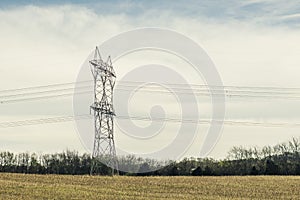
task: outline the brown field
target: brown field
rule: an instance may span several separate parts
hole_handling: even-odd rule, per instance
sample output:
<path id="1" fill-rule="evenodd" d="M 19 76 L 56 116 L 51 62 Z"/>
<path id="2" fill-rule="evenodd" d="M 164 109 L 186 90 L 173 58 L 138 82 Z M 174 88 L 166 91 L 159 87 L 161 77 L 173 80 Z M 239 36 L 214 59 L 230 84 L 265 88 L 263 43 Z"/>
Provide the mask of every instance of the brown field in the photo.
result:
<path id="1" fill-rule="evenodd" d="M 235 176 L 229 177 L 133 177 L 117 176 L 113 177 L 99 176 L 92 177 L 88 176 L 52 175 L 32 175 L 16 174 L 0 173 L 0 198 L 3 199 L 300 199 L 300 176 L 273 176 L 239 177 Z"/>

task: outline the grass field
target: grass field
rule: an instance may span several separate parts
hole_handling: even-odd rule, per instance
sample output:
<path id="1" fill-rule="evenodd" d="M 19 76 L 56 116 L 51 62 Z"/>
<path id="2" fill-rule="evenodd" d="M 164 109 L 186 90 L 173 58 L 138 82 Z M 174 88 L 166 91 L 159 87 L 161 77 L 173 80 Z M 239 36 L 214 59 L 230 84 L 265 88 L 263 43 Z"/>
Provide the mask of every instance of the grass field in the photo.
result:
<path id="1" fill-rule="evenodd" d="M 281 176 L 233 177 L 139 177 L 114 177 L 96 176 L 92 177 L 88 176 L 40 175 L 32 175 L 0 173 L 0 198 L 3 199 L 300 199 L 300 177 L 291 176 L 287 177 Z"/>

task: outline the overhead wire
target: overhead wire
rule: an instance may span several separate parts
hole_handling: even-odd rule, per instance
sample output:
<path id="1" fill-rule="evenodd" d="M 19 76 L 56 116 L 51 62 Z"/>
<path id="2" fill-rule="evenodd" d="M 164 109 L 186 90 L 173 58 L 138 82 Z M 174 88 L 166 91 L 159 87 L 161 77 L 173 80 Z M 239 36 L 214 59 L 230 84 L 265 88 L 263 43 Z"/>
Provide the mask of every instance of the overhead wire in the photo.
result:
<path id="1" fill-rule="evenodd" d="M 132 81 L 117 81 L 116 84 L 120 86 L 133 87 L 146 84 L 152 84 L 164 86 L 173 86 L 170 88 L 181 89 L 199 89 L 203 88 L 211 90 L 226 90 L 237 91 L 254 92 L 254 91 L 258 92 L 259 90 L 263 90 L 271 92 L 278 91 L 283 93 L 286 92 L 295 91 L 300 92 L 300 88 L 276 87 L 272 87 L 244 86 L 225 86 L 227 85 L 221 86 L 214 85 L 200 84 L 193 84 L 171 83 L 159 83 Z M 0 93 L 8 92 L 12 92 L 26 90 L 32 90 L 44 88 L 55 87 L 65 86 L 72 85 L 77 86 L 73 88 L 79 87 L 83 84 L 89 83 L 93 83 L 93 80 L 84 80 L 86 81 L 81 81 L 64 83 L 52 84 L 36 86 L 26 87 L 16 89 L 12 89 L 0 90 Z M 284 91 L 279 91 L 282 90 Z"/>
<path id="2" fill-rule="evenodd" d="M 151 122 L 161 122 L 182 123 L 205 124 L 222 124 L 232 126 L 247 126 L 270 127 L 275 127 L 296 128 L 300 128 L 300 123 L 275 122 L 266 122 L 248 121 L 226 120 L 219 120 L 203 119 L 197 120 L 199 119 L 188 119 L 172 118 L 166 117 L 168 118 L 154 118 L 142 116 L 116 116 L 117 119 L 124 120 L 150 121 Z M 0 124 L 0 128 L 9 128 L 23 126 L 35 125 L 53 123 L 58 123 L 74 121 L 79 120 L 83 120 L 92 119 L 93 117 L 92 115 L 84 114 L 82 115 L 68 116 L 64 116 L 44 118 L 25 120 L 2 122 Z"/>
<path id="3" fill-rule="evenodd" d="M 209 88 L 205 85 L 196 85 L 200 88 L 189 88 L 190 85 L 185 85 L 183 84 L 179 87 L 173 87 L 165 89 L 161 88 L 153 87 L 159 85 L 155 84 L 147 88 L 143 87 L 139 87 L 142 82 L 124 82 L 120 81 L 116 90 L 122 91 L 132 91 L 137 90 L 140 92 L 160 93 L 173 94 L 195 95 L 200 96 L 224 96 L 228 97 L 251 98 L 270 98 L 300 100 L 300 87 L 298 92 L 295 90 L 298 88 L 291 88 L 294 90 L 290 91 L 286 88 L 280 88 L 284 91 L 278 91 L 278 87 L 275 91 L 274 89 L 262 91 L 259 89 L 253 90 L 222 89 L 219 87 L 215 89 L 213 88 Z M 93 83 L 90 81 L 80 81 L 78 86 L 74 87 L 70 87 L 70 85 L 76 83 L 74 82 L 48 85 L 33 87 L 23 88 L 8 90 L 4 90 L 0 91 L 0 94 L 6 93 L 10 93 L 15 92 L 12 94 L 8 94 L 0 95 L 0 103 L 12 103 L 25 101 L 38 100 L 53 98 L 64 97 L 71 96 L 75 94 L 84 94 L 92 92 L 92 85 L 83 85 L 81 84 Z M 228 87 L 235 87 L 233 86 L 225 86 L 221 88 Z M 179 84 L 168 84 L 171 85 L 181 85 Z M 69 86 L 67 87 L 59 88 L 63 86 Z M 143 82 L 143 84 L 149 84 L 144 82 Z M 38 91 L 31 91 L 36 90 Z"/>

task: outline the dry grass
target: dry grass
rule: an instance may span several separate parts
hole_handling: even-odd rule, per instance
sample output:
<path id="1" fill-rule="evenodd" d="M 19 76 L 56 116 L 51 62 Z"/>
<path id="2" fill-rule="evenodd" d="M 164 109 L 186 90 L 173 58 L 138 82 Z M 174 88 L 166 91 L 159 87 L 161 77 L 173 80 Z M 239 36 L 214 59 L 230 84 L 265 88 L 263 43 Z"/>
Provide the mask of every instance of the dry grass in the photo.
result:
<path id="1" fill-rule="evenodd" d="M 300 177 L 290 176 L 272 176 L 242 177 L 174 177 L 113 177 L 97 176 L 93 177 L 87 176 L 40 175 L 32 175 L 0 173 L 0 198 L 3 199 L 190 199 L 284 199 L 300 199 Z"/>

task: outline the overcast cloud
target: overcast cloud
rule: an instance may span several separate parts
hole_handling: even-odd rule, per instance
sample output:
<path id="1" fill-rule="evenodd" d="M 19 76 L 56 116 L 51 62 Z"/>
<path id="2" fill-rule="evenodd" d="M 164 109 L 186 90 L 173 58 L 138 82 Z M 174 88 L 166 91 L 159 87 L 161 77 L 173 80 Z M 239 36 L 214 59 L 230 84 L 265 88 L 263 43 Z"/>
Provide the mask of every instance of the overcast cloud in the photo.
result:
<path id="1" fill-rule="evenodd" d="M 300 87 L 299 75 L 300 71 L 300 5 L 298 1 L 265 0 L 243 1 L 184 1 L 163 1 L 118 1 L 114 2 L 106 1 L 99 3 L 90 0 L 86 3 L 67 1 L 60 2 L 52 1 L 41 3 L 13 3 L 6 1 L 0 2 L 0 50 L 0 90 L 10 89 L 75 81 L 80 68 L 86 58 L 96 45 L 121 32 L 140 27 L 158 27 L 171 29 L 179 32 L 191 38 L 202 46 L 214 62 L 225 85 L 252 86 Z M 85 151 L 76 132 L 74 123 L 67 123 L 32 126 L 4 129 L 0 129 L 0 150 L 50 152 L 61 151 L 67 148 Z M 299 122 L 300 102 L 289 100 L 264 100 L 232 99 L 228 98 L 225 119 L 266 121 Z M 247 146 L 273 144 L 290 139 L 293 136 L 300 136 L 299 128 L 283 128 L 235 127 L 225 126 L 222 136 L 210 156 L 218 158 L 224 156 L 232 145 L 243 145 Z M 0 105 L 0 121 L 10 121 L 62 115 L 72 115 L 72 98 L 37 101 Z M 200 134 L 189 155 L 196 155 L 204 135 Z M 130 65 L 129 59 L 123 59 L 115 69 L 122 68 L 126 70 L 126 65 Z M 199 98 L 199 104 L 203 103 L 204 107 L 208 100 Z"/>

